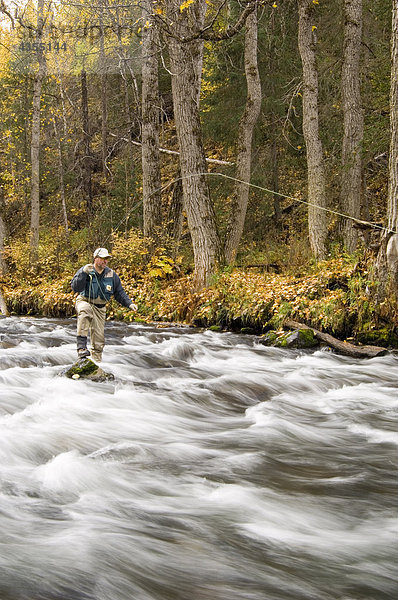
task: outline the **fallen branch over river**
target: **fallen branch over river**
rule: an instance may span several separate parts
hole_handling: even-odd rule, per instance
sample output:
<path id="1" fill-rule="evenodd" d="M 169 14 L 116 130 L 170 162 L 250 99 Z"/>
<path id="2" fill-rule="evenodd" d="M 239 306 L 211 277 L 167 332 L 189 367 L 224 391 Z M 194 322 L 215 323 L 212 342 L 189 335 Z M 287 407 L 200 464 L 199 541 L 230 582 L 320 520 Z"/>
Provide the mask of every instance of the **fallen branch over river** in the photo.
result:
<path id="1" fill-rule="evenodd" d="M 365 345 L 363 346 L 356 346 L 345 341 L 342 341 L 328 334 L 319 331 L 302 323 L 287 319 L 284 322 L 284 326 L 290 329 L 298 330 L 303 329 L 311 329 L 318 340 L 326 344 L 330 347 L 345 355 L 355 358 L 360 358 L 364 357 L 371 358 L 388 354 L 388 351 L 384 348 L 376 346 Z"/>

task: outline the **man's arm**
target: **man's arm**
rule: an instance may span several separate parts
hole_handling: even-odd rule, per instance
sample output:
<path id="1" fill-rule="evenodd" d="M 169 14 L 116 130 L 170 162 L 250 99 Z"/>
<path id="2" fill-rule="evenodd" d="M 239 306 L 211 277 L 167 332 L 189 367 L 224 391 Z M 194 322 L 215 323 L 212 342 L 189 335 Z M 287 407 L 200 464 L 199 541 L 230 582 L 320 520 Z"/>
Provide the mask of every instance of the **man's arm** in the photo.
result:
<path id="1" fill-rule="evenodd" d="M 134 304 L 127 294 L 123 288 L 121 281 L 118 275 L 114 271 L 114 296 L 117 302 L 123 306 L 127 308 L 131 308 L 132 304 L 135 308 Z M 133 309 L 136 310 L 136 308 Z"/>
<path id="2" fill-rule="evenodd" d="M 86 282 L 87 282 L 88 274 L 84 269 L 85 269 L 87 265 L 84 265 L 86 266 L 80 268 L 76 273 L 73 278 L 71 282 L 71 286 L 73 291 L 77 293 L 78 293 L 82 292 L 85 288 Z"/>

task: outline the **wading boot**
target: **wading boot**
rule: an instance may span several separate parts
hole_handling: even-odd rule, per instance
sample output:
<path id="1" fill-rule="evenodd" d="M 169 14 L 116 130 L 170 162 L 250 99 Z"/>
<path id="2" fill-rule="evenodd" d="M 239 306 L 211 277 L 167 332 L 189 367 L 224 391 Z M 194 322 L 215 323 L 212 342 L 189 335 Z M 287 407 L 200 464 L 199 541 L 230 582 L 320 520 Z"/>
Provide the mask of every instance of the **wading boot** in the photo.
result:
<path id="1" fill-rule="evenodd" d="M 77 351 L 78 357 L 79 359 L 84 358 L 88 356 L 90 356 L 90 351 L 86 348 L 79 348 Z"/>

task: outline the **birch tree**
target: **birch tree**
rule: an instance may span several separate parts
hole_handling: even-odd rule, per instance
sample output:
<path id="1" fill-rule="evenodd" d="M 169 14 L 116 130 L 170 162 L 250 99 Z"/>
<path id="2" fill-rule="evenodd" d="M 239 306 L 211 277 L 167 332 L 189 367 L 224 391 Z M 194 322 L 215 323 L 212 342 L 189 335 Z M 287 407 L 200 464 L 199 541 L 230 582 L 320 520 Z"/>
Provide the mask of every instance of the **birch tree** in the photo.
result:
<path id="1" fill-rule="evenodd" d="M 46 74 L 46 63 L 44 54 L 40 47 L 43 38 L 44 18 L 45 20 L 44 7 L 44 0 L 38 0 L 37 19 L 36 35 L 38 68 L 34 76 L 33 90 L 32 113 L 31 154 L 31 214 L 30 237 L 30 247 L 31 259 L 33 266 L 36 262 L 38 257 L 39 237 L 40 215 L 40 118 L 41 96 L 42 85 Z"/>
<path id="2" fill-rule="evenodd" d="M 362 0 L 344 0 L 344 47 L 341 86 L 344 121 L 344 129 L 342 151 L 342 169 L 340 203 L 342 212 L 358 219 L 361 217 L 362 167 L 362 159 L 361 159 L 364 123 L 361 94 L 360 60 L 361 56 L 362 21 Z M 358 230 L 354 226 L 354 222 L 350 219 L 345 219 L 343 226 L 343 236 L 345 245 L 348 251 L 352 252 L 356 249 L 358 238 Z"/>
<path id="3" fill-rule="evenodd" d="M 239 126 L 237 145 L 237 163 L 236 176 L 237 180 L 231 205 L 231 211 L 225 247 L 225 260 L 229 264 L 235 260 L 240 240 L 243 232 L 249 196 L 249 187 L 251 171 L 251 160 L 253 131 L 260 113 L 261 105 L 261 84 L 257 61 L 257 37 L 258 33 L 257 10 L 255 10 L 246 18 L 245 33 L 245 43 L 244 58 L 247 87 L 247 96 L 245 108 Z"/>
<path id="4" fill-rule="evenodd" d="M 389 159 L 389 176 L 387 210 L 387 230 L 383 238 L 377 261 L 378 273 L 381 284 L 381 291 L 378 297 L 383 298 L 386 282 L 389 277 L 396 293 L 398 286 L 398 167 L 398 0 L 393 0 L 392 15 L 391 61 L 390 104 L 390 129 L 391 133 Z"/>
<path id="5" fill-rule="evenodd" d="M 323 154 L 322 144 L 319 133 L 318 94 L 318 77 L 316 61 L 316 26 L 314 25 L 313 14 L 316 8 L 312 0 L 298 0 L 299 16 L 299 23 L 298 42 L 303 71 L 303 132 L 306 146 L 308 191 L 308 227 L 311 250 L 317 259 L 324 259 L 326 252 L 327 224 L 327 213 L 322 209 L 327 206 Z"/>

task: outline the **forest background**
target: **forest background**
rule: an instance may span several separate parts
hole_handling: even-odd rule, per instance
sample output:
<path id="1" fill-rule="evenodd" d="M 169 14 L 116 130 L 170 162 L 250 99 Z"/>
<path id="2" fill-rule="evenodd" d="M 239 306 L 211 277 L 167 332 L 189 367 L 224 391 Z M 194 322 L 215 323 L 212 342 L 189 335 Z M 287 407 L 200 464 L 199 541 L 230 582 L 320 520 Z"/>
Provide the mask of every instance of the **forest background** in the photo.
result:
<path id="1" fill-rule="evenodd" d="M 396 127 L 398 112 L 398 2 L 385 0 L 277 0 L 273 1 L 171 0 L 127 0 L 1 2 L 0 52 L 0 255 L 2 312 L 70 317 L 75 311 L 70 279 L 79 266 L 91 261 L 94 248 L 105 245 L 112 253 L 112 263 L 139 309 L 140 320 L 179 321 L 257 333 L 280 326 L 288 316 L 340 337 L 397 346 L 398 309 L 396 298 L 398 267 L 398 145 Z M 113 303 L 107 318 L 138 319 Z"/>

